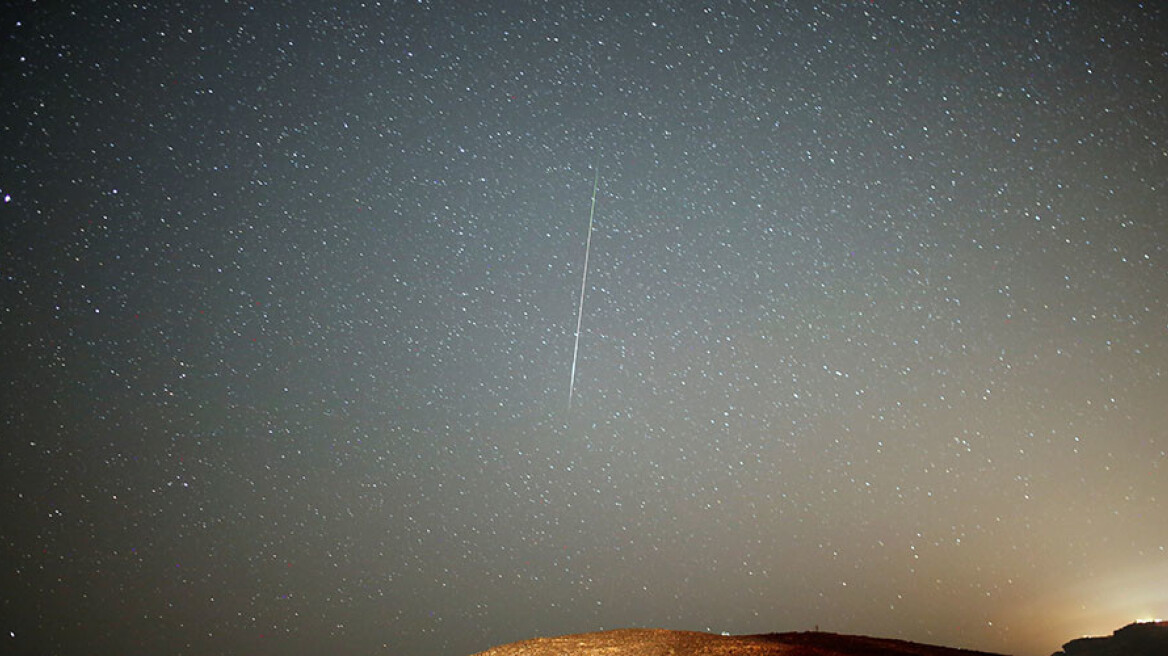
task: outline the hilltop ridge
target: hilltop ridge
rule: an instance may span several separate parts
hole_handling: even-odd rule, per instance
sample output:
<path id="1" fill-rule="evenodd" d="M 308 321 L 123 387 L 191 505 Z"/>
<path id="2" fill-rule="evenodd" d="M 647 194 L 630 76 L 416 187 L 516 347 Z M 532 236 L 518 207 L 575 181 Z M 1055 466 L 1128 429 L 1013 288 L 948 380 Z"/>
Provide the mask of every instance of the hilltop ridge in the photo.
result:
<path id="1" fill-rule="evenodd" d="M 728 636 L 698 632 L 657 629 L 619 629 L 608 631 L 531 639 L 498 646 L 479 653 L 473 656 L 778 656 L 997 656 L 991 653 L 921 644 L 900 640 L 817 632 L 799 632 Z"/>

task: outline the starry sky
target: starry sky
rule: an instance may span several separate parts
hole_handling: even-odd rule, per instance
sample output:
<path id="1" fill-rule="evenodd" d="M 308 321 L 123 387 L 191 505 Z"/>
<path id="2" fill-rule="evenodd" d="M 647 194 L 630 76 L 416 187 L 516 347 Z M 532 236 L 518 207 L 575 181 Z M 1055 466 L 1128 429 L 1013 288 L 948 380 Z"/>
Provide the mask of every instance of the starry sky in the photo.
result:
<path id="1" fill-rule="evenodd" d="M 228 2 L 24 2 L 2 12 L 0 108 L 0 635 L 6 654 L 466 654 L 520 638 L 635 626 L 751 633 L 822 629 L 1037 656 L 1072 638 L 1168 611 L 1168 17 L 1158 4 L 1128 1 L 842 2 Z M 598 183 L 582 314 L 578 314 L 594 178 Z M 577 320 L 581 322 L 572 407 L 568 400 Z"/>

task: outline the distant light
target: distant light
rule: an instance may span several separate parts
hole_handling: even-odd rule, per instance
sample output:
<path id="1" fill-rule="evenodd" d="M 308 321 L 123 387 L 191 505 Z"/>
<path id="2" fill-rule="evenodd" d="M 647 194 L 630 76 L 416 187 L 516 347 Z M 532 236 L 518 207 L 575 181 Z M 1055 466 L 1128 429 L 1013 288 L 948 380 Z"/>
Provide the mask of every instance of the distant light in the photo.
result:
<path id="1" fill-rule="evenodd" d="M 1156 623 L 1164 622 L 1166 620 L 1159 618 L 1140 618 L 1135 620 L 1135 624 Z"/>

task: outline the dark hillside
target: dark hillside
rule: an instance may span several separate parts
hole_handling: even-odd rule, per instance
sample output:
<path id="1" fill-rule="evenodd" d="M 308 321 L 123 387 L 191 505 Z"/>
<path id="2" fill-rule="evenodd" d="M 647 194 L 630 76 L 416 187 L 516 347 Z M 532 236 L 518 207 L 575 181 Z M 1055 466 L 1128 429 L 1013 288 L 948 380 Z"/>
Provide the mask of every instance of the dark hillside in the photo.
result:
<path id="1" fill-rule="evenodd" d="M 704 633 L 655 629 L 624 629 L 610 631 L 526 640 L 496 647 L 480 653 L 475 656 L 787 656 L 994 656 L 986 653 L 920 644 L 906 641 L 818 632 L 785 633 L 758 635 L 727 636 Z"/>

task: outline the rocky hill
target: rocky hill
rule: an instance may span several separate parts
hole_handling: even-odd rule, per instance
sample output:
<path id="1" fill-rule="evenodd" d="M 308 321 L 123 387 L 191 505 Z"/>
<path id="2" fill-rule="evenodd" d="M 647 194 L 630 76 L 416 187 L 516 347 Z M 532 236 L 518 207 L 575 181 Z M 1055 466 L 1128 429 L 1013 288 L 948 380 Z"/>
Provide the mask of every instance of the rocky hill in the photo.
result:
<path id="1" fill-rule="evenodd" d="M 1168 622 L 1160 621 L 1130 624 L 1114 632 L 1110 637 L 1085 637 L 1070 641 L 1063 646 L 1063 651 L 1057 652 L 1051 656 L 1168 656 Z"/>
<path id="2" fill-rule="evenodd" d="M 653 629 L 624 629 L 610 631 L 525 640 L 492 648 L 474 656 L 872 656 L 995 656 L 986 653 L 920 644 L 905 641 L 819 632 L 810 632 L 731 636 L 694 632 Z"/>

